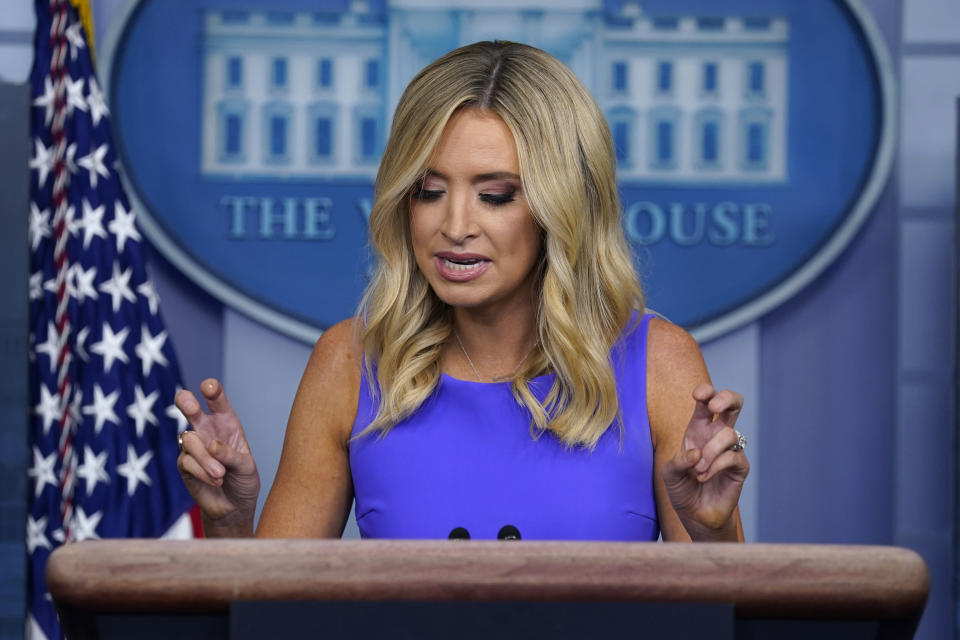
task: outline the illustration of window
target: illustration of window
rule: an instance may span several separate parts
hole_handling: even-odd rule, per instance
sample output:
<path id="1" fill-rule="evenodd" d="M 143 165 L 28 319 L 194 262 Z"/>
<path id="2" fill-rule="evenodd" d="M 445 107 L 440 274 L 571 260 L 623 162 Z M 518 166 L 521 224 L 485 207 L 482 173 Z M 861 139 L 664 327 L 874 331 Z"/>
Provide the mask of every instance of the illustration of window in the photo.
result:
<path id="1" fill-rule="evenodd" d="M 294 24 L 295 16 L 292 12 L 269 11 L 266 16 L 268 25 L 285 26 Z"/>
<path id="2" fill-rule="evenodd" d="M 309 115 L 311 126 L 311 142 L 310 157 L 311 161 L 320 163 L 333 161 L 335 153 L 335 140 L 337 104 L 330 102 L 312 104 L 309 109 Z"/>
<path id="3" fill-rule="evenodd" d="M 274 58 L 271 63 L 271 74 L 270 83 L 273 88 L 286 88 L 287 84 L 287 62 L 286 58 Z"/>
<path id="4" fill-rule="evenodd" d="M 613 91 L 619 93 L 626 92 L 628 89 L 628 69 L 627 62 L 623 61 L 614 61 L 611 66 L 611 87 Z"/>
<path id="5" fill-rule="evenodd" d="M 703 169 L 715 169 L 720 168 L 721 150 L 721 131 L 722 111 L 712 108 L 704 110 L 697 114 L 695 121 L 694 139 L 695 143 L 695 156 L 698 168 Z"/>
<path id="6" fill-rule="evenodd" d="M 677 162 L 679 109 L 671 108 L 661 108 L 652 110 L 650 114 L 651 132 L 650 139 L 651 143 L 650 166 L 654 169 L 675 169 Z"/>
<path id="7" fill-rule="evenodd" d="M 265 128 L 264 141 L 265 161 L 270 164 L 286 163 L 290 161 L 290 140 L 292 125 L 292 109 L 287 103 L 273 102 L 267 104 L 264 108 L 264 120 Z"/>
<path id="8" fill-rule="evenodd" d="M 370 59 L 365 62 L 364 79 L 364 86 L 369 89 L 374 89 L 378 87 L 379 83 L 379 60 L 375 59 Z"/>
<path id="9" fill-rule="evenodd" d="M 747 91 L 748 95 L 761 96 L 765 93 L 765 70 L 763 62 L 755 61 L 747 63 Z"/>
<path id="10" fill-rule="evenodd" d="M 229 89 L 235 89 L 242 88 L 243 82 L 243 58 L 236 56 L 230 56 L 226 62 L 226 87 Z"/>
<path id="11" fill-rule="evenodd" d="M 740 115 L 740 124 L 741 164 L 744 170 L 751 171 L 763 171 L 767 169 L 769 162 L 769 132 L 771 113 L 770 109 L 756 108 L 743 110 Z"/>
<path id="12" fill-rule="evenodd" d="M 243 24 L 249 21 L 249 12 L 241 10 L 226 10 L 221 13 L 221 19 L 224 24 Z"/>
<path id="13" fill-rule="evenodd" d="M 620 168 L 629 168 L 635 159 L 632 140 L 636 116 L 634 110 L 626 107 L 620 107 L 612 110 L 608 113 L 608 117 L 614 144 L 616 160 Z"/>
<path id="14" fill-rule="evenodd" d="M 671 62 L 665 61 L 661 61 L 657 63 L 656 86 L 657 93 L 671 93 L 673 86 L 673 66 Z"/>
<path id="15" fill-rule="evenodd" d="M 701 17 L 697 19 L 697 26 L 699 30 L 706 31 L 723 31 L 725 19 L 721 17 Z"/>
<path id="16" fill-rule="evenodd" d="M 333 81 L 333 61 L 328 58 L 318 60 L 317 65 L 317 86 L 321 88 L 328 88 L 332 87 Z"/>
<path id="17" fill-rule="evenodd" d="M 244 101 L 229 100 L 219 103 L 217 107 L 217 116 L 218 120 L 217 129 L 217 141 L 218 161 L 224 163 L 239 163 L 245 161 L 245 146 L 244 142 L 247 105 Z"/>
<path id="18" fill-rule="evenodd" d="M 714 62 L 707 62 L 703 64 L 702 71 L 702 91 L 706 94 L 716 94 L 718 87 L 718 65 Z"/>
<path id="19" fill-rule="evenodd" d="M 675 30 L 679 28 L 679 19 L 675 17 L 653 17 L 652 23 L 655 29 L 662 30 Z"/>
<path id="20" fill-rule="evenodd" d="M 380 113 L 377 107 L 370 105 L 355 107 L 354 114 L 356 134 L 355 138 L 354 151 L 355 161 L 360 164 L 367 164 L 378 159 L 381 148 Z"/>

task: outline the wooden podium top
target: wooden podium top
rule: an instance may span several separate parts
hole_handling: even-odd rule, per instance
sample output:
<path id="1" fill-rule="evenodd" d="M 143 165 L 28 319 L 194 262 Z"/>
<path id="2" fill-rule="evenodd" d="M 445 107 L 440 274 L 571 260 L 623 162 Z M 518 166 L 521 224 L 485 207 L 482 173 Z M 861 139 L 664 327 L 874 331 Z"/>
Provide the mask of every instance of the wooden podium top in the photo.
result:
<path id="1" fill-rule="evenodd" d="M 904 622 L 915 627 L 925 605 L 930 581 L 924 561 L 914 552 L 896 547 L 818 545 L 455 541 L 229 540 L 98 540 L 65 545 L 54 551 L 47 568 L 48 586 L 63 616 L 75 612 L 226 612 L 232 600 L 503 601 L 617 601 L 733 603 L 737 618 L 868 619 Z"/>

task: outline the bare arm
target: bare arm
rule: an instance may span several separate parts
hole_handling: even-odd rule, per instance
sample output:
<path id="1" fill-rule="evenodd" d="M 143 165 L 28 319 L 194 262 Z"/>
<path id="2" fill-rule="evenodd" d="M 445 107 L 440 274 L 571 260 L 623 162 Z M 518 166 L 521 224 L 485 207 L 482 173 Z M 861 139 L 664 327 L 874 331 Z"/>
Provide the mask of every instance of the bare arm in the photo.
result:
<path id="1" fill-rule="evenodd" d="M 728 451 L 734 437 L 732 428 L 742 402 L 740 395 L 727 391 L 716 392 L 713 388 L 698 345 L 683 329 L 654 317 L 649 325 L 647 379 L 648 410 L 655 453 L 654 481 L 659 521 L 664 539 L 670 541 L 743 540 L 742 527 L 736 503 L 749 466 L 743 453 Z"/>
<path id="2" fill-rule="evenodd" d="M 354 330 L 355 323 L 352 319 L 341 322 L 326 331 L 315 346 L 301 380 L 289 418 L 278 471 L 262 512 L 256 533 L 257 537 L 340 537 L 347 519 L 353 498 L 348 452 L 350 434 L 357 408 L 362 358 Z"/>

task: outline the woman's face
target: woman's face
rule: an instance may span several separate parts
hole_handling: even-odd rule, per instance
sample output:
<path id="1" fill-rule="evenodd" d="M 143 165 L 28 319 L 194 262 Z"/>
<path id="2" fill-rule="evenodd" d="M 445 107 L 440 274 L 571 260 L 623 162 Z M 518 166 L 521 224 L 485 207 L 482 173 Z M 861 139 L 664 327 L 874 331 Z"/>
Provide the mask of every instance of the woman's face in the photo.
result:
<path id="1" fill-rule="evenodd" d="M 424 181 L 411 197 L 410 224 L 413 247 L 418 266 L 439 298 L 451 306 L 492 310 L 532 304 L 534 270 L 541 252 L 541 232 L 532 217 L 522 189 L 516 145 L 509 129 L 500 117 L 489 111 L 468 108 L 457 112 L 446 125 Z"/>

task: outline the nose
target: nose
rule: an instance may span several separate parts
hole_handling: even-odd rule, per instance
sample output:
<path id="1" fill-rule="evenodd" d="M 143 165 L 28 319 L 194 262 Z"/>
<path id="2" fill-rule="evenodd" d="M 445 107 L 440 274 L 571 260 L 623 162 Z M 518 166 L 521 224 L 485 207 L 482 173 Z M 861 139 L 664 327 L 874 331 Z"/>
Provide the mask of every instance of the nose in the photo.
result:
<path id="1" fill-rule="evenodd" d="M 468 239 L 477 235 L 478 231 L 472 213 L 470 194 L 462 192 L 451 192 L 447 199 L 447 206 L 440 230 L 444 237 L 451 242 L 457 244 L 462 244 Z"/>

